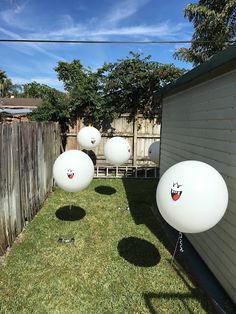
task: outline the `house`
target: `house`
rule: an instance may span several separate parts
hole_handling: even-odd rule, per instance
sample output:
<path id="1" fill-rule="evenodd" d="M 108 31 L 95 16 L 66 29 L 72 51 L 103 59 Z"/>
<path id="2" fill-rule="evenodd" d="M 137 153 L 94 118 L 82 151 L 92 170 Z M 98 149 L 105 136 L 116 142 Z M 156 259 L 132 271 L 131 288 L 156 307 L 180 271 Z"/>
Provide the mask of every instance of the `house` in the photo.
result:
<path id="1" fill-rule="evenodd" d="M 198 160 L 209 164 L 221 173 L 227 185 L 229 193 L 229 203 L 225 214 L 221 221 L 213 228 L 205 232 L 193 234 L 186 234 L 186 236 L 230 297 L 236 304 L 236 43 L 213 57 L 208 61 L 185 74 L 179 79 L 162 90 L 157 97 L 161 98 L 163 108 L 162 115 L 160 158 L 160 176 L 172 165 L 185 160 Z"/>
<path id="2" fill-rule="evenodd" d="M 2 120 L 7 122 L 18 121 L 28 121 L 27 114 L 31 112 L 32 110 L 36 108 L 41 104 L 42 104 L 42 99 L 32 98 L 0 98 L 0 112 Z"/>

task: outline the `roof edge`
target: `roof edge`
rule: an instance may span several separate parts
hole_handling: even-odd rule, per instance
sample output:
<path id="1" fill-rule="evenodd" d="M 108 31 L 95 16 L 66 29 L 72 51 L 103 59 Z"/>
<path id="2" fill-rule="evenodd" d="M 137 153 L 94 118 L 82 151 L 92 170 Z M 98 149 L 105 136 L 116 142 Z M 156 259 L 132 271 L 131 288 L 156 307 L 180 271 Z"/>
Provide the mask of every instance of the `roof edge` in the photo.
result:
<path id="1" fill-rule="evenodd" d="M 232 70 L 236 68 L 236 44 L 234 44 L 229 47 L 213 56 L 212 58 L 200 65 L 191 70 L 172 83 L 167 85 L 155 93 L 157 97 L 160 96 L 167 97 L 179 92 L 208 80 Z"/>

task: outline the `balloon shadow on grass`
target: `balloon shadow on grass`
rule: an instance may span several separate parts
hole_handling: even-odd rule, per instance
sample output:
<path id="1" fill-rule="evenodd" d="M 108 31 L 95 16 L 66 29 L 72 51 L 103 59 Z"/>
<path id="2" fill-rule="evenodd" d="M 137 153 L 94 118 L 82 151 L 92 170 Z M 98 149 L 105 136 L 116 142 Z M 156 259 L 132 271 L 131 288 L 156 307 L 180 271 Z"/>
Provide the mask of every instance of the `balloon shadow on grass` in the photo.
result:
<path id="1" fill-rule="evenodd" d="M 68 221 L 75 221 L 83 219 L 85 217 L 86 213 L 84 209 L 80 207 L 76 206 L 71 206 L 71 210 L 69 205 L 59 208 L 55 213 L 56 217 L 61 220 Z"/>
<path id="2" fill-rule="evenodd" d="M 135 237 L 129 237 L 123 239 L 119 241 L 118 246 L 118 251 L 120 256 L 130 263 L 136 266 L 145 267 L 152 267 L 156 265 L 160 262 L 160 257 L 161 259 L 159 252 L 155 246 L 151 243 L 143 239 L 142 239 Z"/>
<path id="3" fill-rule="evenodd" d="M 115 193 L 116 193 L 116 189 L 112 187 L 108 186 L 104 186 L 103 185 L 96 187 L 95 190 L 97 193 L 107 195 L 111 195 Z"/>

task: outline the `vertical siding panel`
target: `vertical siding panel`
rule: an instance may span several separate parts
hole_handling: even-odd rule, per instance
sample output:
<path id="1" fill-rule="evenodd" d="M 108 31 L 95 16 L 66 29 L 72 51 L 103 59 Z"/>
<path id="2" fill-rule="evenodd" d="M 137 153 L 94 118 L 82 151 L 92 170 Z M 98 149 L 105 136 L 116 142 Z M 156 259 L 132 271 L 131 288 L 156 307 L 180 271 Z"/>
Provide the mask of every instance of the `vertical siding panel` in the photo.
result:
<path id="1" fill-rule="evenodd" d="M 164 97 L 163 104 L 161 151 L 161 158 L 160 173 L 161 175 L 171 166 L 180 161 L 191 159 L 205 162 L 216 168 L 223 176 L 229 189 L 229 197 L 230 199 L 227 211 L 225 215 L 218 225 L 208 231 L 198 234 L 186 235 L 211 270 L 230 296 L 236 303 L 236 241 L 236 199 L 235 195 L 236 187 L 236 87 L 236 72 L 235 70 L 192 87 L 168 97 Z"/>

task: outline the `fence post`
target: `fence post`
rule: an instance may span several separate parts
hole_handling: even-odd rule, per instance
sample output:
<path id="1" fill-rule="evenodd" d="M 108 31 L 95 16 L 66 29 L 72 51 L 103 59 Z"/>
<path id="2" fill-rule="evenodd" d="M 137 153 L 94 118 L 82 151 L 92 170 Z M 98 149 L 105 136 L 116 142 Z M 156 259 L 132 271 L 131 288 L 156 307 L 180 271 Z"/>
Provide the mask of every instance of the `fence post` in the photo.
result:
<path id="1" fill-rule="evenodd" d="M 137 115 L 135 115 L 133 122 L 133 161 L 132 165 L 135 166 L 137 165 L 137 130 L 138 132 L 137 125 Z"/>

